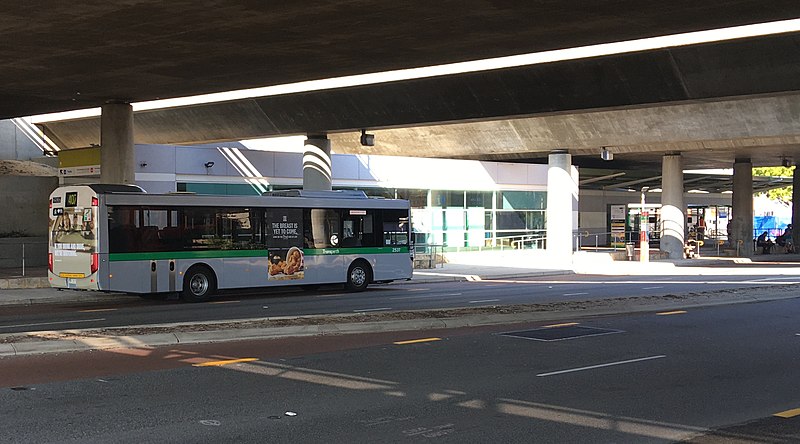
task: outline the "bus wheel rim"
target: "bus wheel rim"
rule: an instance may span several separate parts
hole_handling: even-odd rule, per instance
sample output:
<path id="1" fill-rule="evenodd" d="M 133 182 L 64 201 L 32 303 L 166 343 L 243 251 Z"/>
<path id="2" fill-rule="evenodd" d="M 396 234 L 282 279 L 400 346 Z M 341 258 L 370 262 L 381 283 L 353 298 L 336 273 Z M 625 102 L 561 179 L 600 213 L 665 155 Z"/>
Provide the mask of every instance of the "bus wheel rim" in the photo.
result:
<path id="1" fill-rule="evenodd" d="M 209 284 L 208 279 L 203 274 L 197 274 L 192 277 L 190 283 L 190 288 L 191 292 L 195 295 L 201 295 L 205 294 L 208 288 Z"/>
<path id="2" fill-rule="evenodd" d="M 363 268 L 359 267 L 355 267 L 351 273 L 351 280 L 354 285 L 359 286 L 363 285 L 366 280 L 366 273 Z"/>

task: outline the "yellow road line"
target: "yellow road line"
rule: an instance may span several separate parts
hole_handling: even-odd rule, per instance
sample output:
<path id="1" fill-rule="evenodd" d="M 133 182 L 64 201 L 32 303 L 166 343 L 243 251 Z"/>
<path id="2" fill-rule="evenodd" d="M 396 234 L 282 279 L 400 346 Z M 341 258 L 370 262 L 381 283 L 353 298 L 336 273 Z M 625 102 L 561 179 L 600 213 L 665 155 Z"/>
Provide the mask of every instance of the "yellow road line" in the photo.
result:
<path id="1" fill-rule="evenodd" d="M 800 416 L 800 408 L 796 408 L 798 409 L 794 409 L 781 412 L 774 414 L 773 416 L 784 418 L 791 418 L 796 416 Z"/>
<path id="2" fill-rule="evenodd" d="M 580 324 L 576 322 L 572 322 L 570 323 L 566 323 L 547 325 L 540 328 L 557 328 L 561 327 L 574 326 Z"/>
<path id="3" fill-rule="evenodd" d="M 238 363 L 257 361 L 259 358 L 241 358 L 239 359 L 226 360 L 218 361 L 213 361 L 196 364 L 193 364 L 193 367 L 202 367 L 217 366 L 221 366 Z"/>
<path id="4" fill-rule="evenodd" d="M 438 341 L 442 339 L 440 338 L 426 338 L 422 339 L 419 339 L 403 341 L 394 342 L 395 345 L 403 345 L 419 343 Z"/>
<path id="5" fill-rule="evenodd" d="M 103 309 L 94 309 L 80 310 L 79 312 L 85 313 L 98 312 L 102 312 L 113 311 L 118 310 L 115 308 L 107 308 Z"/>
<path id="6" fill-rule="evenodd" d="M 678 311 L 660 312 L 655 314 L 659 316 L 674 315 L 679 314 L 683 314 L 687 313 L 687 311 L 681 310 L 676 310 Z"/>

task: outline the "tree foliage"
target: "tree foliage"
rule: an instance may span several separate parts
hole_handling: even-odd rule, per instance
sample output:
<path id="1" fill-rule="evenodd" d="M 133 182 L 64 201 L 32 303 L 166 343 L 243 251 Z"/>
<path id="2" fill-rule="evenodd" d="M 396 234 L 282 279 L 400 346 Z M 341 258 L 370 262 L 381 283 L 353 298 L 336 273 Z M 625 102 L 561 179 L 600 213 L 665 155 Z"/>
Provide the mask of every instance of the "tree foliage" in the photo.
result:
<path id="1" fill-rule="evenodd" d="M 753 175 L 756 176 L 779 177 L 793 177 L 795 166 L 791 167 L 765 167 L 753 168 Z M 770 199 L 780 201 L 788 204 L 792 202 L 792 186 L 786 186 L 788 187 L 774 188 L 758 195 L 765 195 Z"/>

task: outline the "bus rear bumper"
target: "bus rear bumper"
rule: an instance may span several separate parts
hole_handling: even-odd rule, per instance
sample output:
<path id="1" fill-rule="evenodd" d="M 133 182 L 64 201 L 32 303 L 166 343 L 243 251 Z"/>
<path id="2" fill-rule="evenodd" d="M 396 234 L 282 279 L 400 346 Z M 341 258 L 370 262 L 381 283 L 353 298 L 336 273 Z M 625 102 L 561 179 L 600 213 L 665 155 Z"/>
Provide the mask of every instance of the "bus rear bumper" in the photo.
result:
<path id="1" fill-rule="evenodd" d="M 61 289 L 90 290 L 96 291 L 101 290 L 99 284 L 96 273 L 90 275 L 82 278 L 75 277 L 73 278 L 60 276 L 48 271 L 48 279 L 51 287 Z"/>

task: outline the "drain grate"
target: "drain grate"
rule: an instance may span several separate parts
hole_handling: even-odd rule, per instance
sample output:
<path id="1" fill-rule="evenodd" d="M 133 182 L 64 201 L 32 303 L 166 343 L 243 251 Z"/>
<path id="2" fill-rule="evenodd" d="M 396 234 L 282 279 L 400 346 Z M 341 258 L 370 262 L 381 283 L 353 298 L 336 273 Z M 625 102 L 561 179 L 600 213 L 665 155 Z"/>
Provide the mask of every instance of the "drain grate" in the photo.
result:
<path id="1" fill-rule="evenodd" d="M 501 333 L 501 335 L 505 336 L 549 342 L 554 341 L 567 340 L 582 337 L 605 335 L 618 333 L 622 333 L 625 331 L 619 330 L 581 326 L 566 326 L 562 327 L 547 327 L 521 331 Z"/>

